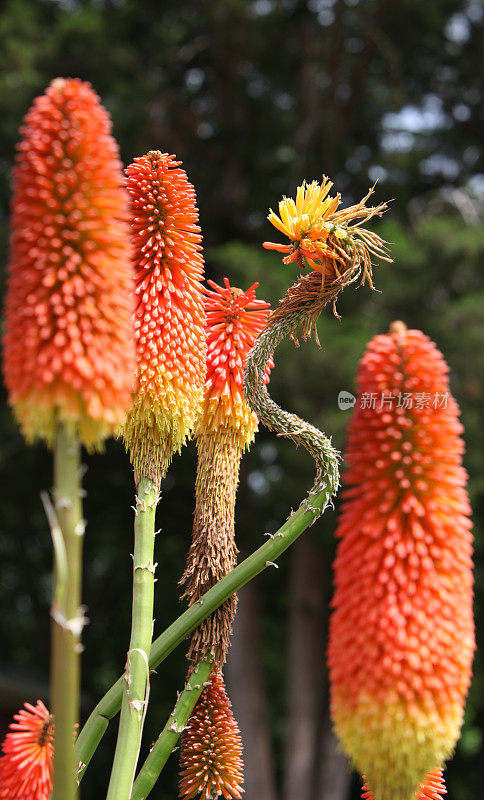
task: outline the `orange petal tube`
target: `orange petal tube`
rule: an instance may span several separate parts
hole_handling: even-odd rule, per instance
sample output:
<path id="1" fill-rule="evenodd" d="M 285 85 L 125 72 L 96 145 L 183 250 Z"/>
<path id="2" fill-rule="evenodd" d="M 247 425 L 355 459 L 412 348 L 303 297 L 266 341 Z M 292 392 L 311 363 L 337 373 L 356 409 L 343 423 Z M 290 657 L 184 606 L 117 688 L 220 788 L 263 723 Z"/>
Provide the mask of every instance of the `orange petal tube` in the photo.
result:
<path id="1" fill-rule="evenodd" d="M 421 782 L 414 796 L 415 800 L 443 800 L 443 796 L 446 792 L 442 769 L 436 769 L 425 777 L 424 782 Z M 362 791 L 362 800 L 375 800 L 374 793 L 364 784 Z"/>
<path id="2" fill-rule="evenodd" d="M 128 415 L 124 431 L 124 438 L 137 475 L 144 475 L 157 481 L 164 475 L 174 453 L 180 449 L 192 431 L 201 406 L 205 376 L 206 339 L 204 306 L 201 291 L 203 272 L 200 230 L 194 190 L 174 156 L 152 151 L 145 156 L 137 158 L 126 170 L 132 222 L 132 236 L 136 269 L 136 298 L 135 329 L 137 349 L 137 375 L 132 407 Z"/>
<path id="3" fill-rule="evenodd" d="M 213 800 L 222 796 L 227 800 L 242 797 L 243 783 L 242 746 L 239 729 L 232 712 L 230 700 L 227 696 L 221 672 L 214 671 L 211 676 L 211 685 L 204 689 L 186 728 L 182 734 L 180 763 L 181 775 L 179 797 L 192 798 L 198 796 L 203 800 Z"/>
<path id="4" fill-rule="evenodd" d="M 390 334 L 376 336 L 369 345 L 360 364 L 356 408 L 350 424 L 345 457 L 347 464 L 345 501 L 337 532 L 340 541 L 334 566 L 335 587 L 329 637 L 329 661 L 332 716 L 341 744 L 360 773 L 366 775 L 376 800 L 410 800 L 427 773 L 451 756 L 459 736 L 475 647 L 472 611 L 472 544 L 470 514 L 462 456 L 464 448 L 457 404 L 449 393 L 446 363 L 434 344 L 421 332 L 394 322 Z"/>
<path id="5" fill-rule="evenodd" d="M 10 724 L 10 731 L 6 736 L 2 746 L 3 754 L 0 758 L 0 800 L 48 800 L 52 790 L 53 758 L 53 720 L 44 704 L 39 699 L 35 706 L 25 702 L 24 708 L 14 715 L 15 722 Z"/>
<path id="6" fill-rule="evenodd" d="M 36 99 L 25 119 L 13 176 L 12 227 L 10 263 L 6 300 L 4 347 L 4 373 L 10 403 L 28 441 L 41 437 L 52 443 L 56 420 L 77 426 L 82 442 L 91 449 L 119 428 L 129 407 L 134 368 L 133 305 L 127 203 L 117 145 L 111 134 L 110 118 L 90 85 L 77 79 L 55 79 L 44 94 Z"/>

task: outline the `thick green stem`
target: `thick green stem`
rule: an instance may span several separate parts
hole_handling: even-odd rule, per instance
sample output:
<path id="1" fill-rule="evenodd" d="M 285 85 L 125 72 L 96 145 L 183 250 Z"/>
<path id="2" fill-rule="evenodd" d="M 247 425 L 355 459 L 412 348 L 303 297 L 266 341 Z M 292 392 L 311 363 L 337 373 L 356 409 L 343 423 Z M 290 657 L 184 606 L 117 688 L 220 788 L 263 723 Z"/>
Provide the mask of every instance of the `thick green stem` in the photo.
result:
<path id="1" fill-rule="evenodd" d="M 138 484 L 135 511 L 135 539 L 133 561 L 133 595 L 131 637 L 123 681 L 121 713 L 115 755 L 108 789 L 107 800 L 130 800 L 135 772 L 139 754 L 143 726 L 149 694 L 149 655 L 151 646 L 153 627 L 154 575 L 156 566 L 154 561 L 155 518 L 159 487 L 150 478 L 141 478 Z"/>
<path id="2" fill-rule="evenodd" d="M 209 660 L 201 660 L 188 678 L 186 686 L 179 696 L 172 713 L 147 758 L 134 783 L 131 800 L 144 800 L 151 791 L 186 725 L 206 683 L 209 679 L 213 663 Z"/>
<path id="3" fill-rule="evenodd" d="M 54 452 L 54 498 L 55 510 L 50 521 L 55 545 L 56 561 L 52 610 L 51 700 L 55 723 L 54 776 L 53 796 L 57 800 L 75 800 L 78 796 L 78 787 L 75 779 L 77 762 L 74 750 L 74 730 L 79 717 L 81 633 L 85 620 L 81 603 L 82 571 L 82 549 L 85 524 L 82 515 L 81 490 L 81 460 L 79 439 L 74 431 L 59 423 L 57 427 Z M 62 542 L 56 542 L 59 532 L 57 523 L 62 535 Z M 62 562 L 58 556 L 62 552 Z"/>
<path id="4" fill-rule="evenodd" d="M 328 464 L 328 469 L 326 485 L 317 493 L 311 495 L 303 501 L 297 511 L 293 512 L 276 534 L 270 536 L 269 540 L 202 596 L 200 600 L 189 608 L 153 642 L 150 653 L 149 666 L 154 669 L 205 619 L 233 594 L 267 567 L 274 566 L 275 561 L 320 515 L 329 503 L 336 488 L 334 481 L 335 467 L 337 472 L 337 458 L 335 454 Z M 89 762 L 107 727 L 109 720 L 115 716 L 119 710 L 123 693 L 124 678 L 120 678 L 100 701 L 86 722 L 77 740 L 76 749 L 78 760 L 82 763 L 81 776 Z"/>

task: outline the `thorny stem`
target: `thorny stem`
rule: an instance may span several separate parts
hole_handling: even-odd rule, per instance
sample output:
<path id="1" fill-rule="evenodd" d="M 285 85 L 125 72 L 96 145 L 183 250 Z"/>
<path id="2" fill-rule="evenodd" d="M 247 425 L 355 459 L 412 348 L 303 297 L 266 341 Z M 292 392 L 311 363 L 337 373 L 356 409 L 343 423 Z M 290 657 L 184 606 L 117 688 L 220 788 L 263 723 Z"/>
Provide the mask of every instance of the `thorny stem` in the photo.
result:
<path id="1" fill-rule="evenodd" d="M 123 681 L 121 713 L 116 748 L 106 800 L 128 800 L 131 796 L 149 693 L 149 654 L 151 645 L 153 628 L 154 578 L 156 565 L 154 561 L 155 517 L 159 494 L 159 484 L 144 476 L 138 483 L 135 511 L 134 533 L 135 537 L 133 560 L 133 595 L 131 637 Z"/>
<path id="2" fill-rule="evenodd" d="M 209 680 L 213 664 L 211 660 L 201 660 L 191 673 L 183 690 L 180 694 L 173 710 L 165 726 L 149 754 L 134 783 L 131 800 L 145 800 L 155 784 L 159 776 L 187 723 L 204 688 Z"/>
<path id="3" fill-rule="evenodd" d="M 298 509 L 291 514 L 279 530 L 268 538 L 266 542 L 203 595 L 198 602 L 191 606 L 182 614 L 153 642 L 150 653 L 149 664 L 151 670 L 155 669 L 195 628 L 224 602 L 248 582 L 267 568 L 273 566 L 279 557 L 321 514 L 330 502 L 336 487 L 331 478 L 316 494 L 312 494 L 302 502 Z M 122 700 L 124 679 L 120 678 L 109 690 L 97 705 L 86 722 L 77 740 L 76 749 L 79 765 L 79 778 L 82 776 L 98 745 L 111 719 L 118 713 Z M 334 464 L 332 469 L 328 468 L 328 476 L 334 471 Z"/>
<path id="4" fill-rule="evenodd" d="M 44 499 L 52 530 L 55 547 L 54 591 L 51 614 L 52 621 L 51 700 L 55 723 L 55 731 L 53 797 L 57 800 L 76 800 L 78 793 L 76 779 L 76 759 L 74 749 L 74 730 L 79 718 L 81 635 L 85 620 L 81 603 L 82 571 L 82 549 L 85 524 L 82 515 L 81 490 L 81 450 L 77 433 L 58 422 L 54 450 L 54 508 Z M 60 531 L 63 542 L 57 541 Z"/>

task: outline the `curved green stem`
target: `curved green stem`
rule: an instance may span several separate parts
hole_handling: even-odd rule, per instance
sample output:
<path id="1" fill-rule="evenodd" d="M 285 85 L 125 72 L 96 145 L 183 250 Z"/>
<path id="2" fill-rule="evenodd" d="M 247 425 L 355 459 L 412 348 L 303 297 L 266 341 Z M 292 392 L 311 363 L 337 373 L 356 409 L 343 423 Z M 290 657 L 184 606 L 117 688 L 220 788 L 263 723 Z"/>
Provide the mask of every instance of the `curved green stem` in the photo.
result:
<path id="1" fill-rule="evenodd" d="M 188 678 L 185 688 L 180 694 L 176 703 L 174 709 L 147 758 L 134 783 L 131 800 L 144 800 L 151 791 L 186 725 L 209 677 L 212 669 L 212 660 L 201 660 Z"/>
<path id="2" fill-rule="evenodd" d="M 269 323 L 259 336 L 247 356 L 244 374 L 244 394 L 250 407 L 267 427 L 281 435 L 292 439 L 297 445 L 302 444 L 315 461 L 316 474 L 311 493 L 317 492 L 326 480 L 328 473 L 332 471 L 331 479 L 336 491 L 339 481 L 339 475 L 337 455 L 328 438 L 318 429 L 296 415 L 283 409 L 272 400 L 263 381 L 264 372 L 268 361 L 281 341 L 289 335 L 293 335 L 299 323 L 307 326 L 311 324 L 311 308 L 306 307 L 289 313 L 283 317 Z"/>
<path id="3" fill-rule="evenodd" d="M 154 576 L 156 566 L 154 560 L 155 518 L 159 487 L 150 478 L 141 478 L 138 484 L 135 511 L 135 540 L 133 560 L 133 595 L 131 637 L 123 681 L 121 713 L 115 753 L 107 795 L 107 800 L 130 800 L 141 742 L 142 731 L 149 697 L 149 657 L 153 628 Z"/>
<path id="4" fill-rule="evenodd" d="M 328 462 L 328 475 L 326 483 L 319 492 L 311 495 L 303 501 L 297 511 L 293 512 L 280 529 L 266 542 L 200 598 L 198 602 L 189 608 L 162 633 L 152 644 L 149 661 L 150 669 L 154 669 L 206 618 L 233 594 L 253 578 L 268 567 L 273 566 L 275 561 L 321 514 L 330 502 L 337 486 L 334 481 L 335 467 L 337 473 L 337 458 L 334 454 L 332 462 Z M 76 749 L 80 766 L 81 777 L 105 731 L 109 721 L 119 710 L 123 693 L 123 678 L 120 678 L 100 701 L 86 722 L 77 740 Z"/>
<path id="5" fill-rule="evenodd" d="M 85 523 L 82 517 L 81 488 L 81 451 L 77 432 L 58 422 L 54 450 L 54 510 L 45 494 L 43 500 L 50 523 L 55 550 L 54 589 L 51 614 L 52 624 L 51 703 L 55 721 L 54 773 L 52 796 L 59 800 L 75 800 L 79 794 L 75 778 L 76 766 L 73 737 L 79 717 L 81 635 L 85 620 L 81 603 L 82 569 L 82 548 Z"/>

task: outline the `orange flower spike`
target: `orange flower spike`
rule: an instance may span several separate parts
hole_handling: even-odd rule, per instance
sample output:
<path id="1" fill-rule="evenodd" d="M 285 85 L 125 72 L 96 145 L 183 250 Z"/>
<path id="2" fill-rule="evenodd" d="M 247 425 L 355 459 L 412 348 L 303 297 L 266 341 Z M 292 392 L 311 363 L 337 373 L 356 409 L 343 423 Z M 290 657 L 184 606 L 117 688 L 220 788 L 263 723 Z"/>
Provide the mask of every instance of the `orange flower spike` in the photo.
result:
<path id="1" fill-rule="evenodd" d="M 108 114 L 89 84 L 76 79 L 55 79 L 42 97 L 37 97 L 25 118 L 13 175 L 12 226 L 10 261 L 6 300 L 4 345 L 4 375 L 11 405 L 28 441 L 41 437 L 52 443 L 56 421 L 76 425 L 83 443 L 91 449 L 119 428 L 129 405 L 134 365 L 134 348 L 132 324 L 132 275 L 129 254 L 126 196 L 123 189 L 121 165 Z"/>
<path id="2" fill-rule="evenodd" d="M 53 756 L 53 720 L 44 704 L 39 699 L 35 706 L 25 702 L 24 708 L 14 715 L 15 722 L 10 724 L 10 731 L 6 736 L 2 746 L 3 754 L 0 758 L 0 800 L 48 800 L 52 790 Z"/>
<path id="3" fill-rule="evenodd" d="M 345 457 L 348 464 L 346 499 L 337 531 L 340 540 L 334 565 L 335 587 L 328 648 L 332 714 L 339 740 L 361 774 L 365 774 L 377 800 L 410 800 L 427 773 L 450 757 L 459 737 L 475 645 L 472 611 L 472 543 L 469 501 L 465 490 L 466 474 L 462 466 L 463 445 L 457 405 L 449 393 L 448 368 L 437 348 L 423 333 L 394 322 L 390 334 L 377 336 L 371 341 L 360 364 L 358 400 L 350 425 Z"/>
<path id="4" fill-rule="evenodd" d="M 132 232 L 136 270 L 136 290 L 137 303 L 135 322 L 138 367 L 133 402 L 124 431 L 124 438 L 135 468 L 135 472 L 157 480 L 164 475 L 174 453 L 180 449 L 192 431 L 200 409 L 204 388 L 206 343 L 204 306 L 201 291 L 203 268 L 200 230 L 194 190 L 174 156 L 152 151 L 145 156 L 139 157 L 127 168 L 127 187 L 131 202 Z"/>
<path id="5" fill-rule="evenodd" d="M 419 784 L 418 790 L 415 793 L 414 800 L 443 800 L 443 795 L 447 793 L 444 782 L 442 769 L 437 769 L 426 775 L 425 780 Z M 375 800 L 374 793 L 364 784 L 362 791 L 362 800 Z"/>
<path id="6" fill-rule="evenodd" d="M 203 800 L 213 800 L 222 796 L 227 800 L 234 798 L 241 800 L 243 789 L 242 743 L 238 726 L 234 718 L 221 673 L 215 670 L 210 677 L 211 685 L 204 689 L 186 728 L 182 734 L 180 763 L 181 775 L 179 797 L 192 798 L 198 796 Z"/>
<path id="7" fill-rule="evenodd" d="M 247 354 L 255 340 L 266 324 L 270 311 L 269 303 L 256 299 L 255 294 L 258 283 L 253 284 L 246 292 L 230 286 L 229 280 L 224 278 L 224 288 L 209 280 L 208 283 L 212 290 L 205 289 L 206 298 L 205 305 L 207 316 L 207 371 L 203 411 L 198 430 L 204 433 L 211 433 L 223 427 L 238 429 L 241 448 L 248 446 L 253 439 L 258 424 L 256 415 L 251 412 L 245 401 L 243 393 L 243 371 Z M 271 358 L 263 381 L 268 384 L 270 369 L 274 366 Z"/>

